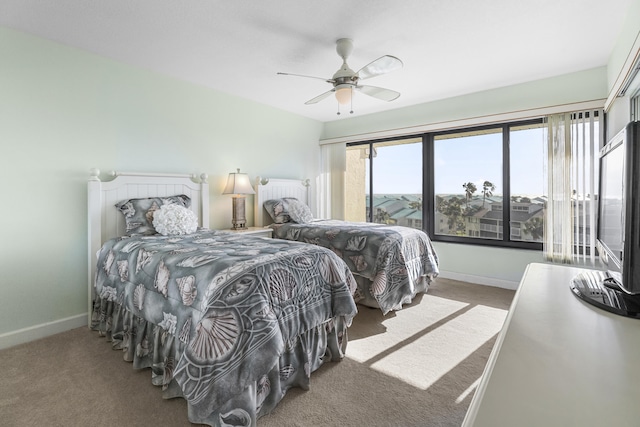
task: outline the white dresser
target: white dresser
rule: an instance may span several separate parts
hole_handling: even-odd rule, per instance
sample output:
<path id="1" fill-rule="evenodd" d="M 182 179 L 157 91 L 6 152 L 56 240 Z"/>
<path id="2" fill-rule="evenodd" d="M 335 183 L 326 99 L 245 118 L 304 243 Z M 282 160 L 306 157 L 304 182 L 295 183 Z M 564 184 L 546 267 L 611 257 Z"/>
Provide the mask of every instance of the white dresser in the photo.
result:
<path id="1" fill-rule="evenodd" d="M 529 426 L 598 427 L 640 426 L 640 320 L 620 316 L 600 309 L 577 298 L 569 288 L 570 279 L 585 269 L 535 263 L 527 267 L 502 330 L 497 340 L 463 423 L 463 427 L 525 427 Z"/>

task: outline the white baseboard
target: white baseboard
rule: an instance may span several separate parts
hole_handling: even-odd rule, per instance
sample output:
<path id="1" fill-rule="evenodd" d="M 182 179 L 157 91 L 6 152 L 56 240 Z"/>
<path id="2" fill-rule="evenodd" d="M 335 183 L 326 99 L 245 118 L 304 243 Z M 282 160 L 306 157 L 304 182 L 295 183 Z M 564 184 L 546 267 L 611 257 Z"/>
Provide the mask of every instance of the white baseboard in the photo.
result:
<path id="1" fill-rule="evenodd" d="M 32 341 L 83 326 L 88 326 L 87 313 L 41 324 L 2 334 L 0 334 L 0 350 L 6 348 Z"/>
<path id="2" fill-rule="evenodd" d="M 444 271 L 440 271 L 438 277 L 467 282 L 477 284 L 497 287 L 506 289 L 515 290 L 518 288 L 519 282 L 510 281 L 506 280 L 488 277 L 472 275 L 454 272 Z"/>

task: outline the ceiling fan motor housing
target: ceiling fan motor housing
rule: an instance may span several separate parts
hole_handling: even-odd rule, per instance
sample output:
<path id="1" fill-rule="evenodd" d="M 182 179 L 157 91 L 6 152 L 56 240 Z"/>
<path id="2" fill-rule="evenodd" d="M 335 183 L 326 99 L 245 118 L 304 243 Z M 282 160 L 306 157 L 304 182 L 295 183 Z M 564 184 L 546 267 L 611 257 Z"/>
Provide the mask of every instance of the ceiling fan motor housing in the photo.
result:
<path id="1" fill-rule="evenodd" d="M 341 76 L 337 76 L 337 72 L 333 78 L 334 82 L 333 84 L 335 88 L 341 85 L 348 85 L 355 86 L 357 83 L 358 79 L 357 75 L 350 74 L 350 75 Z"/>

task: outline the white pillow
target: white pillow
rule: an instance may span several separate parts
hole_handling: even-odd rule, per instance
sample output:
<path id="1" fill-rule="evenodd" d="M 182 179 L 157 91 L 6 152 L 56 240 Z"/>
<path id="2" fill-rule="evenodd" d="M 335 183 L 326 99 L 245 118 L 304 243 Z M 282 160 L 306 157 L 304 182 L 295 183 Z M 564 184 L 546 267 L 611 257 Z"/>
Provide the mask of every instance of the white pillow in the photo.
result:
<path id="1" fill-rule="evenodd" d="M 157 232 L 163 235 L 178 235 L 189 234 L 195 232 L 198 226 L 197 218 L 194 212 L 187 208 L 176 204 L 171 204 L 167 205 L 163 205 L 159 210 L 155 211 L 153 218 L 153 225 Z"/>

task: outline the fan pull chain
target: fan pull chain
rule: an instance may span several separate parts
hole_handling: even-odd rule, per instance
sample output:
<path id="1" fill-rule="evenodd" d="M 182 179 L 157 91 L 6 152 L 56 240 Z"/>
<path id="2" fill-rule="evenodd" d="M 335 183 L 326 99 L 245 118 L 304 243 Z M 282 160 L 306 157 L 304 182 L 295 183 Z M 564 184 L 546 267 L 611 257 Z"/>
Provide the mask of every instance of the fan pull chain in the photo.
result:
<path id="1" fill-rule="evenodd" d="M 350 88 L 351 92 L 350 101 L 350 114 L 353 114 L 353 102 L 354 92 L 353 88 Z"/>

